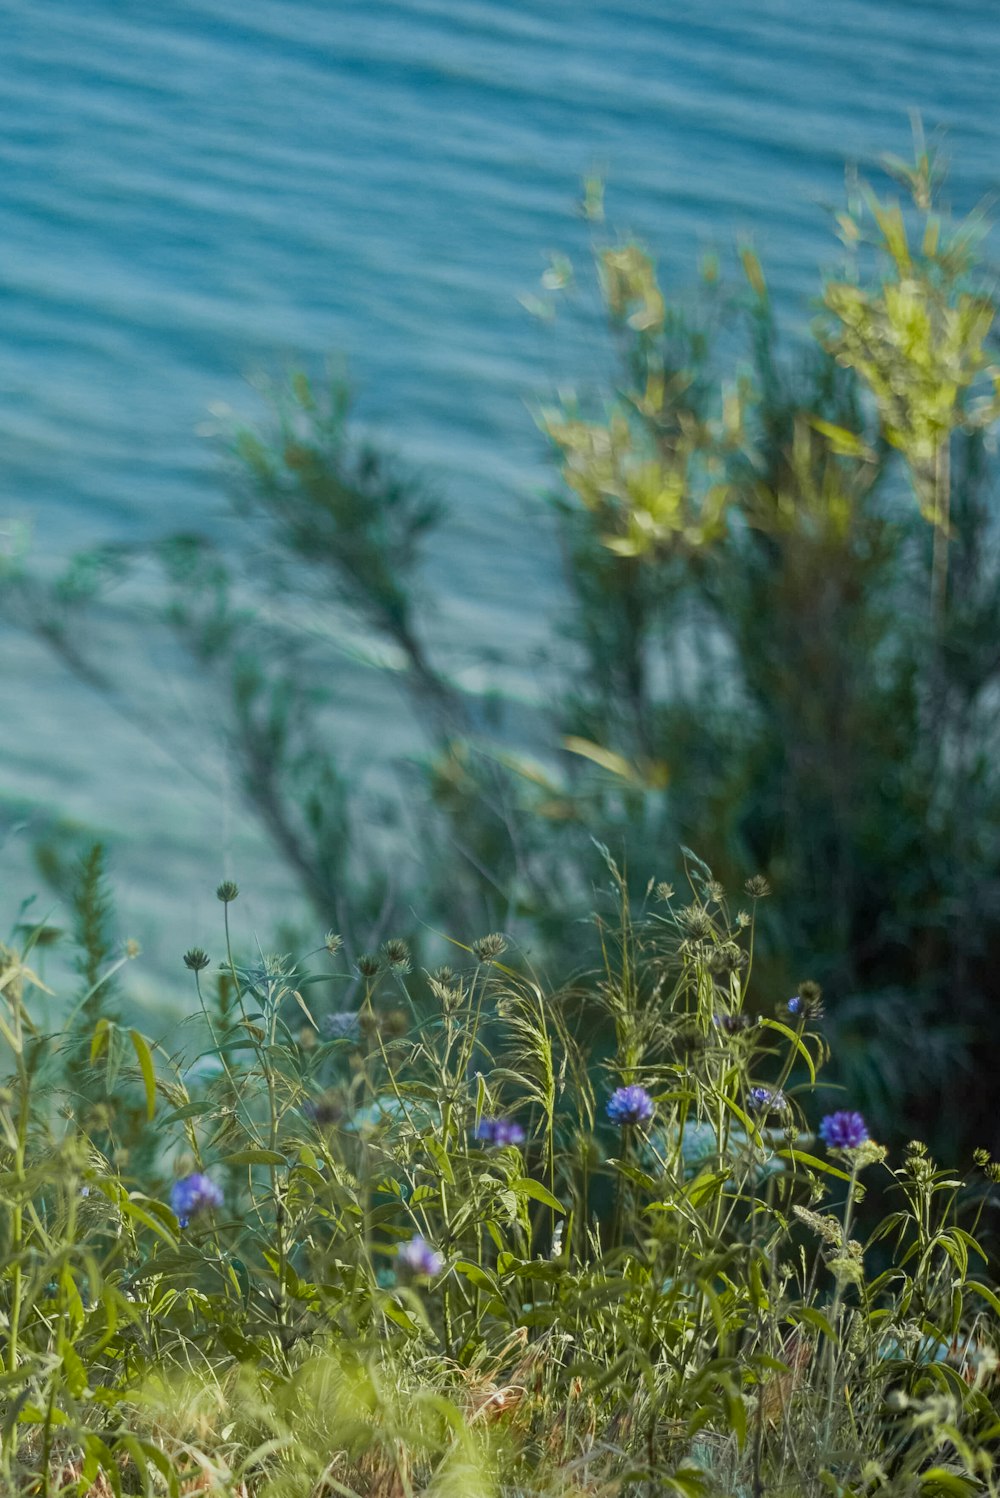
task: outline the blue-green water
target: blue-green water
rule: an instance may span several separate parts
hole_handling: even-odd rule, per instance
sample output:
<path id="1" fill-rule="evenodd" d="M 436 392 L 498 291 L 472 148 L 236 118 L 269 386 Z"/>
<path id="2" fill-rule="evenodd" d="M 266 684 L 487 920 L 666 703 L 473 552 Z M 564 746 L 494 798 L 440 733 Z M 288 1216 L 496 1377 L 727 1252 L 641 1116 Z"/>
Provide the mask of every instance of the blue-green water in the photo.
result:
<path id="1" fill-rule="evenodd" d="M 668 286 L 687 280 L 703 248 L 752 233 L 782 307 L 807 312 L 820 264 L 836 257 L 825 205 L 841 201 L 845 157 L 869 163 L 882 151 L 908 152 L 911 107 L 946 133 L 954 205 L 968 210 L 1000 183 L 1000 10 L 994 0 L 720 0 L 715 4 L 436 0 L 170 0 L 156 8 L 135 0 L 5 0 L 0 14 L 0 517 L 31 522 L 36 552 L 45 557 L 108 538 L 146 538 L 186 525 L 224 527 L 216 460 L 200 429 L 213 402 L 253 411 L 246 375 L 344 351 L 361 392 L 361 416 L 440 483 L 454 513 L 446 553 L 430 561 L 427 585 L 440 597 L 438 637 L 464 642 L 452 668 L 530 686 L 556 591 L 556 562 L 544 528 L 525 518 L 547 470 L 529 404 L 568 376 L 585 380 L 600 367 L 600 338 L 573 324 L 540 327 L 518 300 L 537 290 L 547 251 L 568 248 L 584 265 L 586 232 L 573 212 L 581 176 L 597 167 L 607 176 L 609 218 L 657 245 Z M 169 649 L 143 639 L 125 605 L 107 627 L 126 702 L 137 694 L 167 727 L 159 743 L 85 692 L 35 646 L 12 634 L 2 636 L 3 794 L 108 831 L 116 842 L 125 926 L 151 946 L 150 973 L 170 957 L 149 916 L 162 901 L 172 920 L 170 943 L 210 939 L 214 902 L 201 899 L 225 866 L 292 912 L 295 889 L 241 817 L 212 744 L 209 703 L 190 691 Z M 368 760 L 404 747 L 390 695 L 345 666 L 340 727 L 352 753 Z M 6 843 L 7 880 L 24 882 L 31 826 Z M 202 779 L 185 774 L 170 754 L 195 761 Z"/>

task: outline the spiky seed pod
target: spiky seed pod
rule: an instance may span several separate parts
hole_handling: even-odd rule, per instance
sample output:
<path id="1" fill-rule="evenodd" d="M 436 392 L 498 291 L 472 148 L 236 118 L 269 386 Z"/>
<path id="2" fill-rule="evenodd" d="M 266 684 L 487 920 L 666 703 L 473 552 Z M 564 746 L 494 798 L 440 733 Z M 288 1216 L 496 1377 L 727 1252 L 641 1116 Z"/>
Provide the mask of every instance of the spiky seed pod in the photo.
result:
<path id="1" fill-rule="evenodd" d="M 332 930 L 327 932 L 324 938 L 324 946 L 330 955 L 334 955 L 343 947 L 343 938 Z"/>
<path id="2" fill-rule="evenodd" d="M 191 948 L 184 954 L 183 959 L 185 966 L 192 971 L 199 972 L 208 967 L 210 962 L 208 954 L 200 948 Z"/>
<path id="3" fill-rule="evenodd" d="M 409 948 L 404 941 L 397 939 L 389 939 L 384 944 L 382 950 L 386 966 L 393 972 L 403 976 L 411 970 L 411 958 Z"/>
<path id="4" fill-rule="evenodd" d="M 756 900 L 768 897 L 771 892 L 770 884 L 764 876 L 756 875 L 747 880 L 744 887 L 747 895 Z"/>
<path id="5" fill-rule="evenodd" d="M 356 967 L 359 974 L 364 977 L 371 978 L 377 975 L 381 969 L 381 960 L 376 954 L 364 953 L 357 958 Z"/>
<path id="6" fill-rule="evenodd" d="M 473 942 L 473 951 L 479 963 L 488 963 L 496 960 L 507 948 L 506 938 L 500 933 L 490 933 Z"/>
<path id="7" fill-rule="evenodd" d="M 217 887 L 216 892 L 217 898 L 223 903 L 227 904 L 232 902 L 238 897 L 239 889 L 236 883 L 230 880 L 226 880 L 221 882 Z"/>

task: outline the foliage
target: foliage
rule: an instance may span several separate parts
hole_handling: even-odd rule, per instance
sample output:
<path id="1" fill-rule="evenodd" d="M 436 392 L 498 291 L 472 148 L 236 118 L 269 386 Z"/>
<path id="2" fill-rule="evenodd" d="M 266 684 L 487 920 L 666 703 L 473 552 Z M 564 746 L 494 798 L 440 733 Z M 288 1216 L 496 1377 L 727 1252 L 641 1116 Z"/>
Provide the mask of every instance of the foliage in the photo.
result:
<path id="1" fill-rule="evenodd" d="M 335 920 L 351 957 L 376 944 L 416 887 L 430 924 L 504 926 L 557 964 L 579 955 L 577 916 L 602 868 L 594 843 L 628 851 L 632 889 L 656 875 L 664 846 L 695 842 L 725 880 L 751 865 L 766 872 L 776 896 L 758 940 L 757 967 L 779 989 L 807 968 L 825 983 L 838 1078 L 886 1130 L 929 1133 L 947 1151 L 996 1136 L 988 1086 L 970 1086 L 967 1109 L 949 1107 L 957 1077 L 990 1076 L 999 1058 L 995 1034 L 1000 795 L 996 764 L 1000 618 L 991 426 L 997 414 L 994 296 L 976 257 L 978 225 L 949 222 L 934 160 L 920 144 L 914 166 L 889 165 L 906 193 L 902 203 L 859 184 L 838 221 L 848 260 L 826 284 L 813 340 L 783 348 L 762 267 L 749 247 L 741 252 L 745 289 L 727 291 L 710 264 L 698 289 L 668 296 L 652 253 L 630 240 L 594 245 L 616 369 L 607 386 L 539 412 L 564 484 L 550 499 L 565 566 L 565 627 L 538 712 L 459 691 L 433 638 L 420 558 L 427 545 L 447 549 L 450 520 L 410 475 L 352 435 L 342 386 L 296 375 L 270 394 L 270 417 L 227 438 L 236 525 L 221 546 L 198 536 L 170 537 L 157 551 L 171 590 L 171 622 L 214 688 L 212 720 L 227 744 L 245 798 L 324 921 Z M 418 745 L 390 811 L 362 801 L 336 734 L 336 642 L 348 623 L 364 634 L 368 657 L 390 664 Z M 128 558 L 120 551 L 77 561 L 49 594 L 25 574 L 7 579 L 10 604 L 85 673 L 75 612 Z M 394 885 L 380 879 L 388 849 L 375 830 L 395 818 Z M 564 263 L 545 280 L 554 297 L 571 298 L 576 280 Z M 535 545 L 527 526 L 511 545 Z"/>
<path id="2" fill-rule="evenodd" d="M 226 921 L 220 963 L 193 949 L 186 956 L 200 1011 L 165 1043 L 131 1030 L 122 1054 L 115 1020 L 96 1018 L 90 1055 L 109 1070 L 110 1139 L 140 1110 L 156 1148 L 141 1158 L 109 1150 L 75 1108 L 73 1030 L 44 1035 L 33 1021 L 32 939 L 0 980 L 8 1077 L 0 1097 L 0 1258 L 2 1481 L 16 1493 L 300 1495 L 474 1495 L 859 1495 L 998 1494 L 995 1352 L 1000 1310 L 975 1233 L 1000 1171 L 981 1151 L 972 1183 L 939 1168 L 918 1142 L 891 1159 L 848 1108 L 816 1125 L 816 1087 L 790 1085 L 797 1060 L 811 1080 L 828 1053 L 817 989 L 761 1009 L 750 987 L 763 881 L 750 881 L 745 910 L 732 911 L 720 886 L 696 860 L 687 862 L 683 895 L 662 884 L 637 914 L 625 881 L 609 859 L 594 921 L 604 964 L 561 989 L 543 983 L 497 933 L 454 946 L 454 967 L 417 973 L 401 940 L 349 966 L 333 934 L 310 957 L 241 956 L 229 919 L 237 888 L 220 886 Z M 892 1208 L 870 1233 L 856 1236 L 862 1177 L 889 1190 Z"/>

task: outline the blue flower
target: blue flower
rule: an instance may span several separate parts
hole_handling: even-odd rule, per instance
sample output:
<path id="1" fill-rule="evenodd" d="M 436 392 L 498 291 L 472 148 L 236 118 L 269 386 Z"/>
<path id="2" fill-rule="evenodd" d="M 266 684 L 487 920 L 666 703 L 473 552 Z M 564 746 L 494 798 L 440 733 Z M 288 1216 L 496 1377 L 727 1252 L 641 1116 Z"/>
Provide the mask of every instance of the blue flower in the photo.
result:
<path id="1" fill-rule="evenodd" d="M 399 1249 L 399 1259 L 415 1274 L 431 1277 L 439 1273 L 443 1266 L 443 1260 L 440 1254 L 428 1244 L 424 1238 L 417 1234 Z"/>
<path id="2" fill-rule="evenodd" d="M 482 1117 L 476 1127 L 475 1136 L 482 1143 L 499 1147 L 524 1144 L 525 1132 L 520 1124 L 512 1120 Z"/>
<path id="3" fill-rule="evenodd" d="M 787 1102 L 783 1093 L 765 1086 L 755 1086 L 750 1089 L 748 1095 L 748 1103 L 751 1111 L 760 1113 L 783 1112 L 787 1107 Z"/>
<path id="4" fill-rule="evenodd" d="M 800 995 L 796 994 L 787 1001 L 786 1009 L 789 1014 L 796 1017 L 800 1015 L 804 1012 L 805 1005 Z"/>
<path id="5" fill-rule="evenodd" d="M 170 1193 L 170 1204 L 182 1228 L 187 1227 L 191 1218 L 200 1213 L 221 1206 L 223 1202 L 223 1194 L 220 1188 L 204 1173 L 194 1173 L 175 1182 Z"/>
<path id="6" fill-rule="evenodd" d="M 638 1084 L 618 1088 L 613 1094 L 606 1105 L 607 1118 L 613 1123 L 620 1126 L 631 1126 L 648 1123 L 654 1115 L 654 1103 L 648 1092 Z"/>
<path id="7" fill-rule="evenodd" d="M 864 1118 L 859 1112 L 842 1110 L 823 1117 L 819 1127 L 819 1135 L 828 1148 L 845 1150 L 858 1148 L 870 1138 Z"/>
<path id="8" fill-rule="evenodd" d="M 360 1018 L 358 1013 L 354 1011 L 339 1011 L 328 1013 L 321 1022 L 321 1029 L 326 1038 L 332 1040 L 342 1039 L 355 1040 L 360 1036 Z"/>

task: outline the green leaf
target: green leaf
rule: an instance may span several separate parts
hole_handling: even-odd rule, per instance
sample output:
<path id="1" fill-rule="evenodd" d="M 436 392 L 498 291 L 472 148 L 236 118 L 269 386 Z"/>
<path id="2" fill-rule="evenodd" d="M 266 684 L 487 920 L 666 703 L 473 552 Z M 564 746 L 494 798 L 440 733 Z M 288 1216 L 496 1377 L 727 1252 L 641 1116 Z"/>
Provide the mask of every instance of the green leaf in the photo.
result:
<path id="1" fill-rule="evenodd" d="M 851 1181 L 850 1174 L 808 1153 L 795 1149 L 776 1150 L 776 1157 L 793 1160 L 794 1162 L 833 1176 L 845 1181 Z"/>
<path id="2" fill-rule="evenodd" d="M 156 1089 L 155 1067 L 151 1050 L 145 1037 L 136 1029 L 131 1029 L 129 1033 L 142 1075 L 145 1089 L 147 1118 L 152 1121 L 155 1115 Z"/>
<path id="3" fill-rule="evenodd" d="M 432 1136 L 426 1136 L 424 1143 L 428 1153 L 434 1161 L 442 1178 L 449 1184 L 453 1185 L 455 1181 L 454 1173 L 448 1153 L 442 1144 Z"/>
<path id="4" fill-rule="evenodd" d="M 511 1182 L 511 1189 L 518 1194 L 535 1200 L 547 1206 L 552 1210 L 565 1214 L 565 1209 L 552 1193 L 541 1184 L 529 1178 L 517 1178 Z"/>
<path id="5" fill-rule="evenodd" d="M 220 1163 L 224 1165 L 233 1167 L 258 1165 L 273 1166 L 283 1166 L 287 1163 L 284 1155 L 278 1152 L 260 1148 L 247 1148 L 233 1153 L 223 1158 Z"/>
<path id="6" fill-rule="evenodd" d="M 815 1064 L 807 1048 L 800 1037 L 789 1027 L 778 1020 L 762 1017 L 759 1022 L 763 1028 L 772 1028 L 784 1035 L 803 1058 L 808 1068 L 811 1080 L 815 1086 L 816 1074 Z"/>
<path id="7" fill-rule="evenodd" d="M 497 1283 L 493 1276 L 477 1264 L 469 1260 L 459 1259 L 454 1266 L 455 1270 L 466 1278 L 477 1288 L 488 1292 L 494 1295 L 498 1295 L 499 1291 Z"/>

